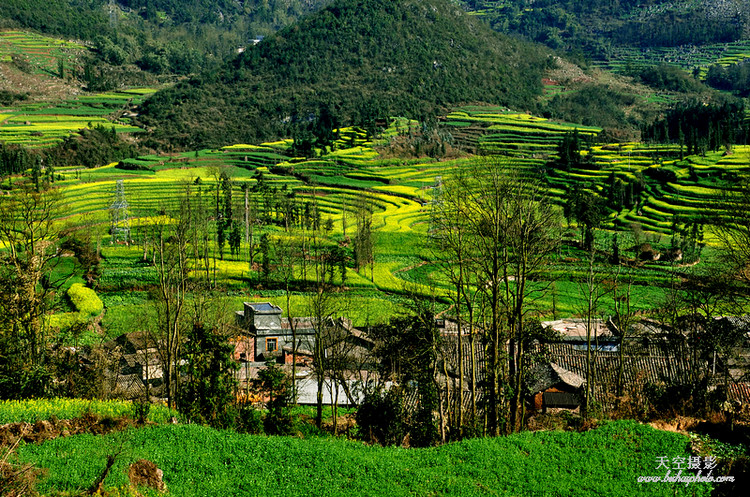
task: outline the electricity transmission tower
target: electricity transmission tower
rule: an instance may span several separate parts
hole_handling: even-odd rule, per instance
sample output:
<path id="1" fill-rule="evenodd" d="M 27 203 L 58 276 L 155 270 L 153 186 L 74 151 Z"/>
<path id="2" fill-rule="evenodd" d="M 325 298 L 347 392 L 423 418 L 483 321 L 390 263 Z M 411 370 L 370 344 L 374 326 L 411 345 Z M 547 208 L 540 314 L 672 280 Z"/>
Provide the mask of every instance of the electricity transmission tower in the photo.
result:
<path id="1" fill-rule="evenodd" d="M 437 228 L 435 224 L 436 219 L 435 218 L 434 213 L 439 211 L 442 207 L 443 201 L 443 183 L 442 176 L 436 176 L 434 185 L 429 187 L 429 194 L 431 198 L 430 205 L 434 215 L 430 215 L 429 233 L 434 233 L 435 229 Z"/>
<path id="2" fill-rule="evenodd" d="M 130 238 L 130 222 L 128 210 L 128 203 L 125 197 L 124 185 L 124 181 L 121 179 L 116 181 L 116 186 L 114 200 L 109 209 L 110 213 L 111 225 L 110 231 L 111 237 L 111 243 L 122 241 L 129 244 Z"/>

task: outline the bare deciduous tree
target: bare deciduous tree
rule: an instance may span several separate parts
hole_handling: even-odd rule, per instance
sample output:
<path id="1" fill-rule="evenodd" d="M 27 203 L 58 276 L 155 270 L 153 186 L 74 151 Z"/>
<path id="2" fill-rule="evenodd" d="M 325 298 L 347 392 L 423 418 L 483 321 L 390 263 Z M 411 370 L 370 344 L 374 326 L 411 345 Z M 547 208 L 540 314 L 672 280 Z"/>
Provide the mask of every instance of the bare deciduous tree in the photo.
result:
<path id="1" fill-rule="evenodd" d="M 61 197 L 56 190 L 38 191 L 32 186 L 25 185 L 14 190 L 13 194 L 0 197 L 0 245 L 4 246 L 0 258 L 0 368 L 17 380 L 24 376 L 43 378 L 43 367 L 47 352 L 48 336 L 43 315 L 52 306 L 52 301 L 61 281 L 54 281 L 53 268 L 59 262 L 57 245 L 59 234 L 55 221 Z M 40 389 L 44 385 L 35 380 Z"/>
<path id="2" fill-rule="evenodd" d="M 523 418 L 522 388 L 524 355 L 524 325 L 528 315 L 539 310 L 535 305 L 546 292 L 547 285 L 540 284 L 537 277 L 543 270 L 559 239 L 560 216 L 558 210 L 546 201 L 545 191 L 538 182 L 522 176 L 509 164 L 496 160 L 484 160 L 476 163 L 464 174 L 457 175 L 445 183 L 444 190 L 453 190 L 462 197 L 460 211 L 465 227 L 468 244 L 467 253 L 473 253 L 471 272 L 477 275 L 476 285 L 480 290 L 486 303 L 486 376 L 488 385 L 486 414 L 489 431 L 496 435 L 500 433 L 504 410 L 508 415 L 507 431 L 520 429 Z M 509 399 L 505 392 L 511 392 Z"/>
<path id="3" fill-rule="evenodd" d="M 153 295 L 156 309 L 156 325 L 155 340 L 164 370 L 164 378 L 169 407 L 173 406 L 179 386 L 178 366 L 184 333 L 187 325 L 184 314 L 186 301 L 192 286 L 190 277 L 191 261 L 189 257 L 191 225 L 196 220 L 190 215 L 193 211 L 191 203 L 195 200 L 188 184 L 185 194 L 174 217 L 166 218 L 156 225 L 157 230 L 155 267 L 158 281 Z"/>

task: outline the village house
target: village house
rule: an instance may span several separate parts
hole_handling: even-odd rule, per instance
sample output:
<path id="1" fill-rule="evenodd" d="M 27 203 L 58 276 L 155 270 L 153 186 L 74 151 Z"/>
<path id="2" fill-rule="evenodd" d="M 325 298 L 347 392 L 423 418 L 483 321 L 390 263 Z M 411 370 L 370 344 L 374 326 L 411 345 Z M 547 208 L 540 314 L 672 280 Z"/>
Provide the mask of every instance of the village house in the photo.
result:
<path id="1" fill-rule="evenodd" d="M 585 379 L 580 375 L 566 369 L 554 363 L 537 364 L 530 373 L 533 383 L 529 384 L 528 388 L 533 397 L 533 410 L 545 412 L 551 408 L 577 409 L 582 403 L 582 388 L 585 384 Z"/>
<path id="2" fill-rule="evenodd" d="M 282 318 L 282 310 L 279 306 L 266 302 L 245 302 L 243 311 L 236 311 L 236 326 L 246 332 L 249 338 L 244 359 L 249 362 L 264 362 L 281 358 L 286 363 L 286 351 L 291 352 L 295 345 L 300 356 L 310 356 L 314 350 L 315 344 L 315 329 L 311 318 L 305 317 L 292 318 L 291 322 L 286 318 Z M 296 333 L 296 344 L 292 340 Z"/>
<path id="3" fill-rule="evenodd" d="M 283 312 L 280 307 L 268 302 L 245 302 L 241 311 L 235 311 L 237 337 L 234 341 L 234 358 L 241 363 L 238 379 L 241 386 L 247 386 L 257 375 L 258 370 L 271 361 L 284 365 L 289 373 L 294 359 L 296 345 L 298 402 L 304 404 L 317 402 L 314 392 L 317 381 L 313 379 L 312 369 L 317 337 L 324 335 L 326 342 L 322 354 L 339 369 L 324 379 L 324 397 L 327 403 L 336 398 L 340 404 L 348 404 L 361 399 L 362 383 L 373 368 L 370 351 L 374 343 L 360 330 L 352 326 L 351 321 L 345 318 L 326 318 L 321 325 L 325 330 L 316 330 L 316 319 L 309 317 L 294 317 L 290 320 L 281 316 Z"/>
<path id="4" fill-rule="evenodd" d="M 647 319 L 638 320 L 623 334 L 611 319 L 593 319 L 588 323 L 582 319 L 562 319 L 540 323 L 547 331 L 548 338 L 533 342 L 526 348 L 526 357 L 531 361 L 525 380 L 524 390 L 529 407 L 532 411 L 543 411 L 549 409 L 577 409 L 584 401 L 587 372 L 587 355 L 590 354 L 595 372 L 593 395 L 596 402 L 605 406 L 614 405 L 621 386 L 624 395 L 632 401 L 634 395 L 643 393 L 646 386 L 659 389 L 674 385 L 690 384 L 697 374 L 708 379 L 708 392 L 726 388 L 727 400 L 734 405 L 750 403 L 750 347 L 747 342 L 730 356 L 715 354 L 709 357 L 696 357 L 692 352 L 689 340 L 662 323 Z M 443 338 L 441 359 L 446 365 L 439 365 L 438 370 L 447 374 L 449 387 L 454 393 L 459 387 L 458 380 L 457 339 L 458 323 L 450 318 L 438 318 L 435 325 Z M 469 344 L 468 325 L 462 322 L 463 389 L 465 402 L 468 397 L 472 376 L 481 385 L 485 363 L 484 351 L 477 337 L 473 352 Z M 741 334 L 750 331 L 750 318 L 716 318 L 726 325 L 736 327 Z M 472 372 L 472 353 L 476 369 Z M 481 389 L 476 393 L 481 397 Z"/>
<path id="5" fill-rule="evenodd" d="M 660 387 L 691 383 L 697 375 L 709 377 L 709 390 L 714 390 L 728 380 L 727 395 L 728 401 L 738 404 L 750 403 L 750 389 L 747 385 L 748 361 L 747 341 L 736 354 L 726 360 L 716 354 L 709 358 L 698 357 L 693 353 L 688 340 L 662 323 L 646 319 L 636 322 L 623 334 L 611 320 L 596 319 L 591 322 L 590 344 L 591 360 L 596 373 L 593 395 L 596 401 L 606 405 L 611 403 L 616 396 L 621 382 L 623 391 L 627 396 L 642 391 L 645 385 Z M 541 323 L 558 333 L 559 339 L 543 343 L 535 343 L 531 351 L 536 359 L 527 385 L 532 393 L 532 405 L 538 409 L 558 407 L 576 408 L 572 399 L 576 396 L 582 401 L 587 369 L 587 354 L 589 347 L 586 321 L 578 319 L 568 319 Z M 739 327 L 741 333 L 747 333 L 748 325 L 746 318 L 716 318 L 726 321 L 726 325 Z M 565 402 L 559 402 L 563 392 L 568 394 Z M 558 395 L 545 395 L 554 392 Z"/>
<path id="6" fill-rule="evenodd" d="M 142 331 L 137 331 L 118 336 L 117 338 L 104 344 L 108 363 L 105 372 L 106 387 L 110 395 L 128 399 L 143 398 L 148 391 L 149 396 L 158 398 L 164 396 L 164 384 L 162 363 L 158 350 L 146 332 Z"/>
<path id="7" fill-rule="evenodd" d="M 313 365 L 316 337 L 315 320 L 309 317 L 283 318 L 281 308 L 268 302 L 244 303 L 244 308 L 236 313 L 236 323 L 229 328 L 233 333 L 229 340 L 233 351 L 231 357 L 240 364 L 236 374 L 241 392 L 249 393 L 253 378 L 257 378 L 258 371 L 271 361 L 281 365 L 290 374 L 296 345 L 297 375 L 300 403 L 315 403 Z M 142 398 L 147 394 L 154 398 L 164 398 L 164 375 L 161 357 L 153 337 L 143 330 L 121 335 L 103 345 L 105 389 L 108 395 L 128 399 Z M 328 360 L 330 370 L 324 381 L 324 399 L 337 400 L 344 405 L 361 399 L 362 385 L 375 369 L 370 352 L 374 345 L 361 330 L 353 327 L 349 319 L 342 318 L 327 318 L 324 323 L 326 344 L 322 352 Z M 297 336 L 296 344 L 292 339 L 295 332 Z"/>

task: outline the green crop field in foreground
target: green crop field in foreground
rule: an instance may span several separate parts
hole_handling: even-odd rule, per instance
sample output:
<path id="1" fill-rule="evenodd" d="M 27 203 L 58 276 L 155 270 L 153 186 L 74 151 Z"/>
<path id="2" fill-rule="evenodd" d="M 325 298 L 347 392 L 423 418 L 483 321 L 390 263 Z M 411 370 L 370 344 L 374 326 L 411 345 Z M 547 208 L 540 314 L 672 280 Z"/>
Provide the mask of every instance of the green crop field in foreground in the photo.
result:
<path id="1" fill-rule="evenodd" d="M 49 399 L 12 400 L 0 401 L 0 424 L 21 422 L 34 423 L 41 420 L 58 419 L 69 419 L 82 416 L 86 413 L 90 413 L 100 416 L 118 417 L 125 416 L 134 416 L 134 407 L 131 401 L 107 401 L 83 399 L 75 399 L 55 398 Z M 159 404 L 153 404 L 149 411 L 149 421 L 156 423 L 166 423 L 173 417 L 178 416 L 177 412 Z"/>
<path id="2" fill-rule="evenodd" d="M 146 428 L 106 436 L 78 435 L 19 448 L 19 459 L 48 471 L 39 488 L 44 492 L 72 492 L 87 489 L 102 472 L 108 455 L 121 452 L 104 483 L 107 488 L 127 485 L 127 465 L 141 458 L 150 459 L 161 469 L 170 495 L 185 497 L 213 495 L 322 495 L 341 496 L 364 495 L 458 495 L 472 496 L 565 495 L 588 496 L 617 495 L 640 496 L 709 495 L 710 487 L 706 484 L 637 483 L 638 476 L 665 475 L 665 469 L 657 469 L 658 457 L 689 457 L 690 438 L 675 433 L 659 431 L 632 421 L 618 421 L 587 432 L 527 432 L 506 437 L 467 440 L 429 449 L 387 448 L 338 439 L 251 436 L 193 425 L 171 425 Z"/>

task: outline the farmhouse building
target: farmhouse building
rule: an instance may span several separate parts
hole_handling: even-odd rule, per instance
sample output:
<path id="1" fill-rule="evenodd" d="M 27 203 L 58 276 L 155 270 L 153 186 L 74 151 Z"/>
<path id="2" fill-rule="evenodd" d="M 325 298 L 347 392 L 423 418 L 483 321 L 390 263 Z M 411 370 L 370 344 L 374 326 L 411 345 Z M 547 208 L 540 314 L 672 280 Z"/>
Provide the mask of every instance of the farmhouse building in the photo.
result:
<path id="1" fill-rule="evenodd" d="M 545 411 L 551 408 L 558 408 L 575 409 L 581 405 L 583 397 L 582 388 L 585 384 L 585 379 L 580 375 L 566 369 L 554 363 L 536 365 L 530 372 L 530 379 L 528 387 L 533 396 L 533 409 Z"/>
<path id="2" fill-rule="evenodd" d="M 251 303 L 245 302 L 243 311 L 236 311 L 236 324 L 252 338 L 253 349 L 245 352 L 247 362 L 262 362 L 283 358 L 285 351 L 291 352 L 295 346 L 300 355 L 309 355 L 314 351 L 315 343 L 315 329 L 312 318 L 303 317 L 288 319 L 282 317 L 282 309 L 278 306 L 267 302 Z M 296 333 L 296 344 L 292 341 Z"/>
<path id="3" fill-rule="evenodd" d="M 624 393 L 632 397 L 635 392 L 642 392 L 646 385 L 661 387 L 691 384 L 699 377 L 707 378 L 709 391 L 728 383 L 726 394 L 729 402 L 750 403 L 750 390 L 745 382 L 750 362 L 750 348 L 748 344 L 749 319 L 732 317 L 714 319 L 714 324 L 734 328 L 745 335 L 744 343 L 728 356 L 719 354 L 697 355 L 688 338 L 662 323 L 650 320 L 642 320 L 634 324 L 623 334 L 611 321 L 597 320 L 592 323 L 591 342 L 591 354 L 596 376 L 593 392 L 595 400 L 603 404 L 611 404 L 621 386 Z M 566 372 L 581 378 L 585 384 L 587 364 L 586 326 L 582 320 L 561 320 L 542 323 L 558 332 L 559 340 L 533 344 L 530 352 L 533 356 L 546 359 L 537 361 L 532 369 L 548 380 L 530 379 L 526 386 L 532 386 L 535 407 L 541 407 L 536 396 L 544 388 L 554 387 L 566 392 L 579 381 L 567 381 Z M 557 378 L 563 383 L 552 384 Z"/>
<path id="4" fill-rule="evenodd" d="M 313 317 L 284 318 L 280 307 L 268 302 L 245 302 L 242 310 L 236 312 L 235 328 L 238 335 L 234 341 L 235 359 L 242 363 L 240 370 L 240 386 L 256 377 L 258 371 L 270 360 L 291 367 L 296 351 L 299 403 L 316 403 L 309 392 L 315 382 L 310 379 L 317 338 L 324 341 L 322 354 L 339 367 L 335 374 L 336 380 L 325 378 L 326 399 L 333 397 L 344 403 L 355 398 L 358 385 L 373 367 L 369 352 L 375 344 L 361 331 L 351 325 L 351 321 L 343 317 L 335 318 L 327 317 L 320 323 Z"/>
<path id="5" fill-rule="evenodd" d="M 105 369 L 105 380 L 107 389 L 110 395 L 129 399 L 142 398 L 148 390 L 149 396 L 160 397 L 164 395 L 164 386 L 162 362 L 158 350 L 145 332 L 139 331 L 121 335 L 114 339 L 104 344 L 108 363 Z"/>
<path id="6" fill-rule="evenodd" d="M 541 322 L 542 326 L 548 330 L 547 338 L 531 343 L 526 350 L 528 364 L 524 387 L 529 407 L 535 410 L 551 408 L 576 409 L 583 402 L 587 373 L 587 354 L 591 354 L 595 375 L 593 392 L 594 400 L 601 405 L 611 406 L 617 403 L 617 396 L 620 391 L 632 401 L 646 390 L 693 384 L 697 378 L 702 378 L 709 392 L 719 389 L 716 398 L 726 391 L 727 400 L 733 404 L 750 404 L 750 334 L 750 318 L 718 318 L 719 326 L 734 327 L 740 335 L 745 334 L 745 342 L 730 353 L 703 354 L 696 355 L 690 338 L 657 321 L 643 319 L 631 325 L 624 334 L 609 319 L 595 319 L 589 324 L 579 318 Z M 457 323 L 449 319 L 440 319 L 435 321 L 443 340 L 440 360 L 446 363 L 439 365 L 438 370 L 446 372 L 449 389 L 455 393 L 460 386 L 457 347 Z M 483 384 L 485 364 L 484 348 L 475 343 L 475 348 L 470 347 L 468 325 L 462 323 L 463 333 L 461 344 L 464 402 L 473 380 L 477 385 Z M 587 338 L 587 326 L 590 327 L 590 344 Z M 481 397 L 484 393 L 478 387 L 477 395 Z M 472 354 L 475 368 L 472 372 Z"/>

